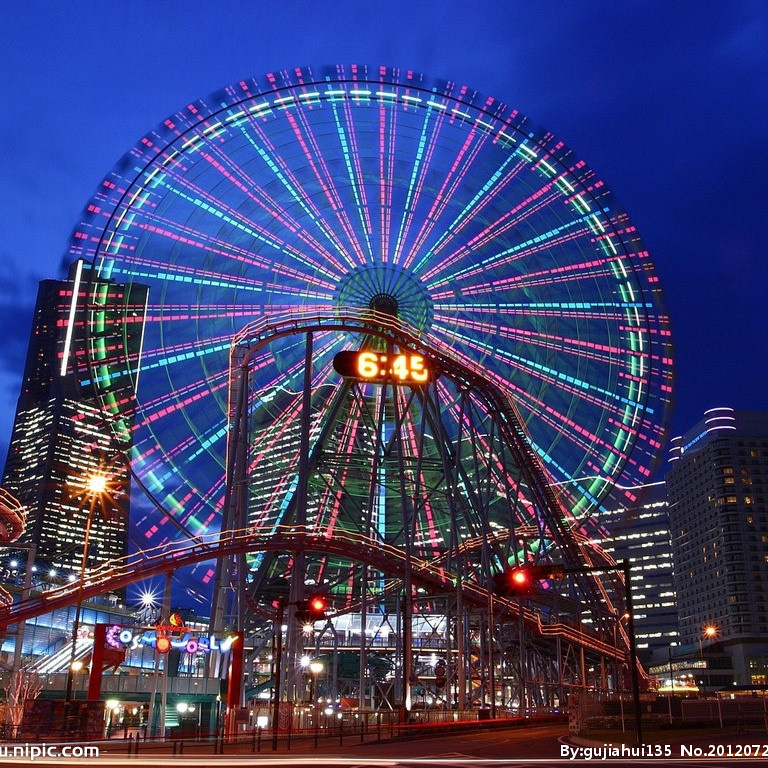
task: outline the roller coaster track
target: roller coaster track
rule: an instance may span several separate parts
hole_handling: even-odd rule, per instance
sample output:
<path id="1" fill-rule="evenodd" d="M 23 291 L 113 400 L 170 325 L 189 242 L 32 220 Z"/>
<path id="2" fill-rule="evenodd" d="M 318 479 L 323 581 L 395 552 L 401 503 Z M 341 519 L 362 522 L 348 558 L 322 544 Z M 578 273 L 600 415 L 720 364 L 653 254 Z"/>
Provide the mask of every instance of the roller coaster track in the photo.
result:
<path id="1" fill-rule="evenodd" d="M 408 561 L 400 549 L 356 533 L 346 532 L 329 536 L 308 527 L 279 526 L 273 533 L 261 533 L 248 529 L 213 535 L 192 542 L 142 551 L 87 571 L 83 580 L 33 594 L 28 599 L 0 608 L 0 628 L 75 604 L 79 600 L 87 600 L 147 578 L 173 572 L 177 569 L 205 561 L 246 552 L 274 550 L 285 551 L 315 551 L 336 555 L 363 562 L 393 577 L 403 578 Z M 542 637 L 561 638 L 603 656 L 625 660 L 625 650 L 603 641 L 593 632 L 558 622 L 546 623 L 536 611 L 529 607 L 523 607 L 523 617 L 529 631 Z M 434 591 L 456 590 L 454 576 L 438 563 L 410 557 L 410 564 L 412 581 Z M 488 601 L 487 589 L 465 581 L 461 586 L 464 603 L 475 606 L 486 606 Z M 495 598 L 496 607 L 513 616 L 519 616 L 519 602 Z"/>
<path id="2" fill-rule="evenodd" d="M 246 370 L 251 357 L 269 341 L 285 336 L 331 331 L 379 336 L 405 348 L 419 351 L 429 362 L 436 375 L 446 376 L 464 388 L 480 394 L 506 436 L 505 444 L 525 479 L 532 503 L 546 519 L 550 533 L 556 542 L 565 565 L 575 568 L 585 565 L 594 565 L 593 556 L 578 538 L 578 522 L 564 506 L 553 491 L 549 477 L 538 454 L 532 445 L 523 420 L 503 381 L 488 378 L 487 371 L 479 371 L 476 363 L 456 349 L 446 350 L 439 343 L 393 316 L 371 310 L 356 310 L 346 307 L 336 314 L 329 314 L 327 308 L 307 306 L 298 311 L 262 317 L 246 325 L 232 340 L 230 387 L 236 382 L 235 369 Z M 577 575 L 581 588 L 591 605 L 612 605 L 612 600 L 599 579 Z M 236 421 L 234 406 L 236 400 L 234 388 L 230 393 L 230 424 Z"/>
<path id="3" fill-rule="evenodd" d="M 490 602 L 486 586 L 465 577 L 459 584 L 447 558 L 424 559 L 407 555 L 402 549 L 357 532 L 316 530 L 311 526 L 279 525 L 265 532 L 243 527 L 138 552 L 87 571 L 80 581 L 35 593 L 12 605 L 0 605 L 0 628 L 126 587 L 139 581 L 199 563 L 260 551 L 318 552 L 364 563 L 392 578 L 404 580 L 408 574 L 412 582 L 435 594 L 460 591 L 464 604 L 484 610 Z M 264 318 L 247 326 L 233 341 L 232 362 L 235 368 L 248 366 L 250 357 L 270 340 L 283 336 L 320 331 L 363 333 L 384 336 L 402 347 L 422 351 L 438 374 L 448 376 L 465 388 L 481 393 L 503 430 L 513 459 L 524 475 L 533 504 L 546 519 L 566 566 L 592 565 L 605 556 L 601 551 L 593 552 L 577 535 L 578 525 L 552 492 L 547 475 L 530 441 L 517 407 L 498 382 L 489 381 L 476 370 L 476 366 L 456 351 L 445 352 L 427 338 L 389 316 L 370 311 L 328 316 L 326 308 L 323 312 L 304 309 L 301 313 Z M 497 614 L 522 619 L 529 634 L 544 638 L 561 639 L 605 657 L 627 660 L 627 648 L 615 641 L 611 643 L 588 626 L 566 624 L 535 608 L 535 600 L 520 601 L 494 597 L 493 603 Z M 612 602 L 600 580 L 579 575 L 586 599 L 592 605 L 611 606 Z M 462 544 L 466 549 L 488 544 L 488 540 Z"/>

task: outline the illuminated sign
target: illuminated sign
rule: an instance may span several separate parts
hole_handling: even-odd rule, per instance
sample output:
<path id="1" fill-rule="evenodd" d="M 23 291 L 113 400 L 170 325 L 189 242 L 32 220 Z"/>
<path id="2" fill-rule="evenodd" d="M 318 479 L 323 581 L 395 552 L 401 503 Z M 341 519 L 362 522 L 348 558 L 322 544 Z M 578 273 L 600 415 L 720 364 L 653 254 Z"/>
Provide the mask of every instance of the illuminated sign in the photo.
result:
<path id="1" fill-rule="evenodd" d="M 333 359 L 333 367 L 341 376 L 375 382 L 394 381 L 409 384 L 426 384 L 432 377 L 431 361 L 419 353 L 405 352 L 389 354 L 372 350 L 360 350 L 356 351 L 343 351 L 336 354 Z"/>
<path id="2" fill-rule="evenodd" d="M 689 660 L 679 661 L 670 663 L 668 662 L 658 664 L 649 667 L 649 674 L 658 675 L 668 674 L 670 670 L 677 672 L 693 669 L 707 669 L 707 660 L 691 659 Z"/>
<path id="3" fill-rule="evenodd" d="M 118 649 L 135 649 L 141 646 L 153 648 L 160 653 L 167 653 L 173 650 L 194 654 L 199 652 L 208 653 L 212 651 L 228 652 L 238 636 L 232 635 L 221 637 L 212 632 L 205 635 L 198 635 L 188 628 L 181 626 L 158 626 L 151 628 L 143 628 L 123 627 L 119 625 L 112 625 L 107 629 L 106 641 L 109 646 Z"/>

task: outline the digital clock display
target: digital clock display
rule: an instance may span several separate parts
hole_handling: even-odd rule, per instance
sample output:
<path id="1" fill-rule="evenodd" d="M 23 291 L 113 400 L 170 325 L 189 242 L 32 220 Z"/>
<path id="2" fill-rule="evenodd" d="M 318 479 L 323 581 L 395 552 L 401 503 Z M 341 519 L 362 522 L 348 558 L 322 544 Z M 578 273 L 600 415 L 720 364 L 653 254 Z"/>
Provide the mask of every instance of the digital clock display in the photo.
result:
<path id="1" fill-rule="evenodd" d="M 359 350 L 357 351 L 343 351 L 336 354 L 333 360 L 333 367 L 341 376 L 374 382 L 393 381 L 409 384 L 425 384 L 431 379 L 431 369 L 429 360 L 419 353 L 403 352 L 388 354 L 371 350 Z"/>

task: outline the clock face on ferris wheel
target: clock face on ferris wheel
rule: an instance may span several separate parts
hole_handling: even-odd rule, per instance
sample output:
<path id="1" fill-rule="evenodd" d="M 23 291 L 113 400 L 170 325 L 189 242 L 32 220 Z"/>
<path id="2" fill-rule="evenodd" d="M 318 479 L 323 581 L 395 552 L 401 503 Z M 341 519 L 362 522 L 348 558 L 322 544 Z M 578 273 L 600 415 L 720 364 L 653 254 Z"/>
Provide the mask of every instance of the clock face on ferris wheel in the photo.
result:
<path id="1" fill-rule="evenodd" d="M 601 179 L 563 143 L 512 108 L 466 87 L 395 69 L 342 66 L 325 69 L 303 68 L 240 81 L 171 115 L 134 146 L 98 187 L 73 235 L 69 254 L 92 263 L 102 279 L 148 287 L 132 454 L 133 470 L 174 521 L 191 535 L 217 529 L 223 493 L 226 448 L 229 349 L 232 338 L 251 320 L 310 309 L 328 313 L 384 308 L 441 350 L 459 353 L 512 398 L 525 423 L 534 449 L 574 515 L 594 513 L 617 481 L 626 486 L 646 479 L 663 440 L 671 377 L 670 335 L 655 269 L 633 225 Z M 323 336 L 316 345 L 314 388 L 338 386 L 334 356 L 348 375 L 417 385 L 432 375 L 428 361 L 404 351 L 369 353 L 354 340 L 338 334 Z M 296 415 L 280 398 L 301 388 L 302 343 L 285 338 L 259 382 L 272 397 L 275 418 L 289 424 Z M 150 516 L 136 523 L 150 542 L 172 535 Z M 108 352 L 93 375 L 101 387 L 111 363 Z"/>

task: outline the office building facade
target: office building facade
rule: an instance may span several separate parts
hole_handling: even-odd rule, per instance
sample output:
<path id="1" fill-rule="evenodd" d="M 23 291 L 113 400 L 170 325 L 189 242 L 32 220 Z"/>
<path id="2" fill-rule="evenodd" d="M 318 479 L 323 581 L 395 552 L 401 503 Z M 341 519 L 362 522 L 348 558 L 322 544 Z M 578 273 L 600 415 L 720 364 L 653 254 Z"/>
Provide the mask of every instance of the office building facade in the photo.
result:
<path id="1" fill-rule="evenodd" d="M 768 412 L 738 411 L 728 408 L 715 408 L 706 412 L 703 420 L 685 434 L 673 439 L 670 453 L 671 468 L 666 478 L 675 571 L 675 583 L 682 643 L 701 655 L 714 646 L 730 656 L 735 680 L 738 684 L 765 684 L 768 673 Z"/>
<path id="2" fill-rule="evenodd" d="M 19 400 L 2 483 L 27 509 L 27 523 L 21 540 L 36 545 L 36 560 L 47 568 L 77 572 L 83 563 L 86 525 L 91 519 L 87 564 L 91 566 L 126 554 L 130 482 L 127 454 L 131 441 L 134 393 L 137 379 L 147 293 L 142 286 L 125 286 L 98 279 L 85 263 L 75 261 L 64 281 L 46 280 L 40 284 Z M 97 495 L 89 487 L 90 479 L 99 473 L 107 478 L 106 489 Z M 99 358 L 117 360 L 114 349 L 125 349 L 122 365 L 97 366 Z"/>
<path id="3" fill-rule="evenodd" d="M 618 562 L 627 559 L 630 564 L 638 657 L 646 663 L 667 653 L 670 645 L 677 645 L 679 641 L 678 622 L 674 586 L 674 575 L 667 503 L 664 484 L 661 482 L 632 490 L 637 503 L 629 504 L 616 502 L 609 496 L 598 520 L 606 537 L 600 541 L 602 547 Z"/>

